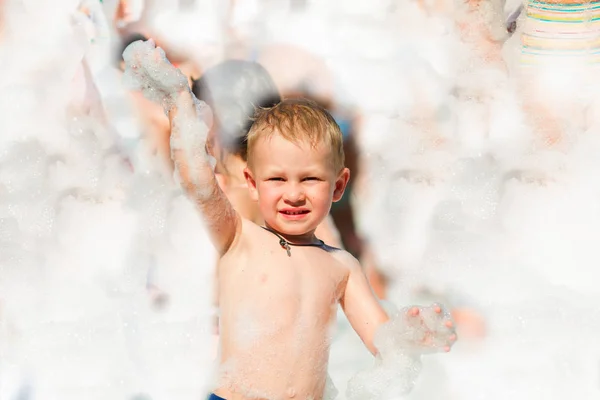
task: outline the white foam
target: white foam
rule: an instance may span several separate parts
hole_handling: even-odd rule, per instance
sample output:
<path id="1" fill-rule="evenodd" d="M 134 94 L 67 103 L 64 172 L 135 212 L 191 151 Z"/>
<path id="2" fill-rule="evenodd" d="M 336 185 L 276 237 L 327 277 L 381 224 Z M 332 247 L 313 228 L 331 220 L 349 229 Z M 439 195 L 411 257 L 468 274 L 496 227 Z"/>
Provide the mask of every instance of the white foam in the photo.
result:
<path id="1" fill-rule="evenodd" d="M 519 110 L 516 75 L 500 87 L 488 83 L 497 81 L 492 72 L 463 58 L 456 35 L 444 16 L 429 19 L 407 2 L 350 3 L 347 8 L 336 1 L 307 3 L 319 26 L 313 32 L 289 31 L 286 37 L 307 49 L 319 49 L 350 100 L 343 101 L 360 107 L 366 123 L 360 141 L 371 176 L 371 198 L 362 199 L 361 226 L 401 292 L 391 293 L 392 299 L 410 299 L 410 289 L 426 284 L 481 310 L 488 323 L 489 337 L 479 353 L 470 353 L 459 343 L 452 354 L 435 358 L 447 366 L 445 381 L 436 370 L 429 377 L 446 394 L 451 392 L 462 399 L 592 398 L 597 395 L 597 280 L 598 194 L 596 133 L 600 112 L 586 120 L 566 109 L 556 108 L 569 117 L 567 140 L 558 153 L 536 153 L 531 145 L 532 133 Z M 208 330 L 210 268 L 213 254 L 197 214 L 175 186 L 148 167 L 131 175 L 116 152 L 122 145 L 111 129 L 87 113 L 98 105 L 87 101 L 89 79 L 80 65 L 85 56 L 93 78 L 101 77 L 103 57 L 90 57 L 90 37 L 105 32 L 79 17 L 69 23 L 77 1 L 9 2 L 2 46 L 0 172 L 0 283 L 2 330 L 0 373 L 10 379 L 13 394 L 33 382 L 40 399 L 91 398 L 79 384 L 96 385 L 99 398 L 121 398 L 145 390 L 155 398 L 198 398 L 208 364 L 199 361 L 205 351 L 203 329 Z M 351 383 L 349 396 L 386 396 L 385 391 L 414 398 L 420 394 L 407 392 L 417 380 L 421 362 L 403 352 L 396 358 L 379 360 L 379 373 L 371 371 Z M 459 124 L 441 133 L 452 145 L 434 149 L 423 145 L 418 129 L 405 123 L 414 99 L 409 83 L 414 77 L 438 104 L 449 103 L 450 114 L 459 115 Z M 164 54 L 144 66 L 158 83 L 158 92 L 134 74 L 129 79 L 169 109 L 176 101 L 170 88 L 188 85 L 181 74 L 156 68 Z M 364 351 L 358 339 L 342 351 L 334 347 L 330 373 L 335 384 L 342 389 L 349 375 L 371 360 L 352 353 Z M 541 76 L 548 85 L 543 97 L 559 100 L 571 99 L 598 107 L 597 91 L 590 84 L 580 97 L 580 87 L 565 84 L 551 71 Z M 463 60 L 468 72 L 460 83 L 493 104 L 489 123 L 480 100 L 453 104 L 446 95 L 460 65 Z M 205 132 L 199 113 L 182 121 L 182 148 L 200 150 Z M 166 292 L 169 301 L 159 314 L 143 288 L 152 267 L 154 283 Z M 219 21 L 210 19 L 210 49 L 196 58 L 218 60 L 222 38 Z M 137 44 L 125 55 L 132 65 L 154 50 L 148 44 Z M 164 20 L 184 21 L 170 40 L 186 36 L 190 20 L 165 13 Z M 481 12 L 494 29 L 498 2 Z M 518 52 L 518 34 L 506 44 L 507 59 Z M 135 155 L 151 166 L 143 151 L 131 145 L 129 155 Z M 286 30 L 284 13 L 272 13 L 283 19 L 269 28 Z M 438 25 L 444 29 L 441 38 L 431 32 Z M 573 77 L 584 84 L 590 79 L 582 74 Z M 256 31 L 247 35 L 264 40 Z M 80 82 L 70 86 L 78 72 Z M 197 22 L 196 33 L 206 26 Z"/>
<path id="2" fill-rule="evenodd" d="M 10 28 L 0 50 L 13 55 L 2 67 L 0 87 L 6 95 L 0 105 L 3 134 L 0 140 L 0 255 L 0 327 L 10 327 L 10 335 L 1 334 L 0 374 L 3 380 L 1 398 L 11 398 L 31 385 L 36 397 L 47 399 L 126 399 L 144 391 L 155 399 L 196 398 L 207 386 L 212 345 L 208 341 L 213 251 L 197 213 L 173 183 L 150 171 L 131 171 L 118 136 L 100 115 L 97 103 L 84 104 L 94 95 L 93 73 L 87 73 L 82 62 L 87 47 L 80 41 L 89 39 L 70 23 L 76 7 L 73 3 L 59 1 L 50 6 L 28 4 L 7 15 Z M 158 313 L 145 287 L 151 265 L 154 269 L 154 284 L 167 293 L 169 301 Z M 145 153 L 130 147 L 131 154 Z"/>

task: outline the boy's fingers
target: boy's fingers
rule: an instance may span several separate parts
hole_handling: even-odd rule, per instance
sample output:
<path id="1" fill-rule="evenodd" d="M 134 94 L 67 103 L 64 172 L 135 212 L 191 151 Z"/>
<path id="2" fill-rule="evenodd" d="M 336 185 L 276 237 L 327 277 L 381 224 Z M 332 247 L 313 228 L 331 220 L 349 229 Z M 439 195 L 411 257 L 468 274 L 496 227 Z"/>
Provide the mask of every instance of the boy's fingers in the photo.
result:
<path id="1" fill-rule="evenodd" d="M 411 317 L 415 317 L 415 316 L 419 315 L 420 311 L 419 311 L 418 307 L 410 307 L 407 312 L 407 316 Z"/>

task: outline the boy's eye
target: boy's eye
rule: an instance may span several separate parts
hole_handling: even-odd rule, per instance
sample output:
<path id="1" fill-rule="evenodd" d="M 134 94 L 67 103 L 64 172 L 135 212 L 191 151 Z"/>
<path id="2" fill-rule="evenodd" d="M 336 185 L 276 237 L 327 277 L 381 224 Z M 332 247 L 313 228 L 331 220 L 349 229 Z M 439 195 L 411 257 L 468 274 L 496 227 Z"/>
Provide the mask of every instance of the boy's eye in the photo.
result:
<path id="1" fill-rule="evenodd" d="M 268 181 L 283 181 L 284 179 L 280 177 L 271 177 L 273 178 L 269 178 Z"/>
<path id="2" fill-rule="evenodd" d="M 316 177 L 308 177 L 303 179 L 305 181 L 319 181 L 320 179 Z"/>

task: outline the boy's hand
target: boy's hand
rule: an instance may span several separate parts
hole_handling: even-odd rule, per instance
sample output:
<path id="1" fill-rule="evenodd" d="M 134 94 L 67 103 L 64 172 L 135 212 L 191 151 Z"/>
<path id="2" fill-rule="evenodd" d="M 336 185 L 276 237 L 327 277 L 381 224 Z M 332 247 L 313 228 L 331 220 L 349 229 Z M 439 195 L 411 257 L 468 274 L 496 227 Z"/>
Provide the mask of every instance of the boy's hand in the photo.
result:
<path id="1" fill-rule="evenodd" d="M 375 338 L 375 345 L 378 351 L 376 364 L 370 369 L 359 373 L 348 382 L 347 391 L 347 398 L 351 400 L 389 398 L 399 398 L 410 392 L 416 383 L 422 367 L 421 358 L 422 354 L 449 350 L 456 340 L 453 323 L 449 315 L 440 305 L 435 304 L 428 307 L 412 307 L 403 309 L 391 315 L 389 320 L 378 328 Z"/>
<path id="2" fill-rule="evenodd" d="M 433 352 L 442 351 L 449 352 L 451 348 L 457 339 L 454 324 L 450 315 L 438 304 L 433 304 L 432 306 L 426 307 L 412 307 L 408 309 L 406 313 L 407 333 L 411 333 L 411 338 L 415 347 L 423 350 L 423 352 Z"/>
<path id="3" fill-rule="evenodd" d="M 390 320 L 379 329 L 376 340 L 376 345 L 381 354 L 403 351 L 419 354 L 441 352 L 448 352 L 457 340 L 454 325 L 449 313 L 436 303 L 428 307 L 416 306 L 400 310 L 397 314 L 391 316 Z"/>
<path id="4" fill-rule="evenodd" d="M 187 79 L 181 71 L 172 65 L 166 57 L 165 53 L 160 47 L 156 47 L 154 41 L 151 39 L 147 41 L 137 41 L 129 45 L 123 53 L 123 58 L 125 62 L 124 82 L 131 90 L 140 90 L 147 99 L 162 105 L 165 112 L 167 113 L 175 107 L 176 98 L 179 93 L 190 90 Z"/>

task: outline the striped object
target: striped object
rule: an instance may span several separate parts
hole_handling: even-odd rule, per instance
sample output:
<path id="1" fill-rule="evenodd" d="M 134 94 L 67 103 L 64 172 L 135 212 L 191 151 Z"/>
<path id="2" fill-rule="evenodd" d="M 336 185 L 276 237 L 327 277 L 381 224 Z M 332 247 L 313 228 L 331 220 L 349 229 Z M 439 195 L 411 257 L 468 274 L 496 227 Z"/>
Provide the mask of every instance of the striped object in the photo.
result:
<path id="1" fill-rule="evenodd" d="M 548 61 L 559 62 L 590 64 L 600 65 L 600 0 L 584 2 L 575 0 L 549 1 L 529 0 L 526 6 L 526 17 L 521 38 L 521 63 L 526 64 L 540 64 Z"/>

